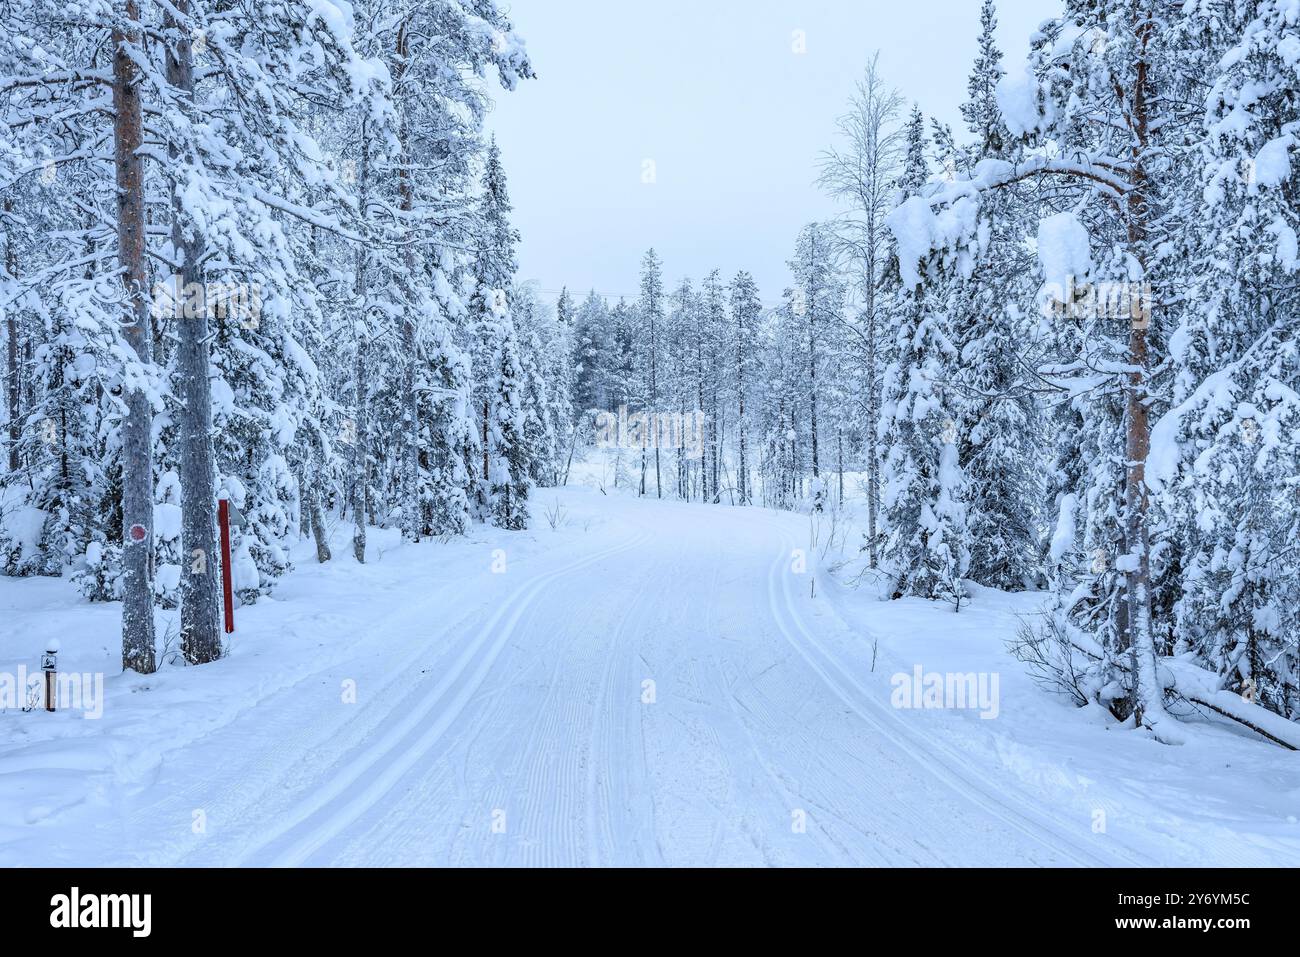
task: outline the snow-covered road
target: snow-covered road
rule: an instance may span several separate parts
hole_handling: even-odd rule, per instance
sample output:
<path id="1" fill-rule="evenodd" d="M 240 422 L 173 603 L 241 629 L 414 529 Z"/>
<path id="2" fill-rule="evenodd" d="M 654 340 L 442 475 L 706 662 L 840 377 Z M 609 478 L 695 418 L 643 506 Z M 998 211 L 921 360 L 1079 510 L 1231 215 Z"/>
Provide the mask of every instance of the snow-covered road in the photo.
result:
<path id="1" fill-rule="evenodd" d="M 54 859 L 100 864 L 207 865 L 1113 865 L 1153 863 L 1139 845 L 1098 835 L 1086 810 L 1058 805 L 968 742 L 985 725 L 975 715 L 898 710 L 890 705 L 890 675 L 911 670 L 912 662 L 872 643 L 839 607 L 847 593 L 800 570 L 796 549 L 808 549 L 809 519 L 761 511 L 609 499 L 585 492 L 567 495 L 564 527 L 519 538 L 405 548 L 362 571 L 341 556 L 325 579 L 310 579 L 248 615 L 281 615 L 283 632 L 305 634 L 317 648 L 290 678 L 248 691 L 248 675 L 267 671 L 271 660 L 239 656 L 258 635 L 243 637 L 225 679 L 245 701 L 135 770 L 131 749 L 141 736 L 104 722 L 117 758 L 110 778 L 90 798 L 35 823 L 59 847 Z M 284 617 L 307 605 L 323 605 L 316 617 Z M 118 687 L 118 700 L 147 689 Z"/>

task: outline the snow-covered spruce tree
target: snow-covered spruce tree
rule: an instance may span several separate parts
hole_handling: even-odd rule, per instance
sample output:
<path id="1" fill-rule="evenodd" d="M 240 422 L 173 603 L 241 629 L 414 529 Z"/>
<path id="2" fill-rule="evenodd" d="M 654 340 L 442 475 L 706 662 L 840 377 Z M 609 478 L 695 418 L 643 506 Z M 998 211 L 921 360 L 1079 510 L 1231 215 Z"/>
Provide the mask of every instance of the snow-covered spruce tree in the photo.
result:
<path id="1" fill-rule="evenodd" d="M 335 336 L 325 316 L 341 311 L 340 284 L 334 281 L 327 258 L 328 243 L 320 226 L 314 224 L 307 228 L 296 230 L 292 237 L 295 257 L 301 264 L 300 270 L 310 283 L 311 296 L 298 299 L 305 311 L 298 325 L 300 342 L 307 355 L 313 358 L 319 377 L 319 388 L 304 406 L 289 460 L 300 491 L 300 534 L 313 537 L 318 564 L 332 561 L 330 514 L 341 471 L 341 462 L 335 443 L 337 406 L 333 397 L 342 393 L 336 391 L 339 350 L 334 348 Z"/>
<path id="2" fill-rule="evenodd" d="M 885 233 L 875 298 L 879 315 L 880 334 L 875 343 L 867 343 L 868 363 L 879 366 L 878 405 L 874 412 L 868 407 L 867 418 L 875 421 L 875 427 L 868 437 L 876 462 L 877 479 L 875 499 L 879 502 L 876 521 L 872 521 L 871 478 L 868 474 L 868 526 L 861 546 L 872 568 L 879 568 L 888 533 L 887 518 L 883 509 L 884 479 L 884 438 L 886 431 L 883 415 L 885 378 L 895 359 L 899 339 L 897 333 L 900 312 L 905 300 L 902 271 L 899 267 L 898 243 L 889 225 L 889 216 L 907 197 L 918 195 L 925 187 L 930 174 L 926 153 L 928 145 L 924 116 L 915 103 L 906 121 L 896 133 L 892 156 L 888 157 L 893 175 L 887 182 L 887 191 L 882 199 L 881 226 Z M 869 407 L 874 398 L 869 392 L 866 398 Z M 867 369 L 865 378 L 869 381 L 872 373 Z"/>
<path id="3" fill-rule="evenodd" d="M 1184 543 L 1176 618 L 1177 647 L 1217 674 L 1223 686 L 1289 718 L 1300 719 L 1300 641 L 1296 639 L 1300 576 L 1291 555 L 1296 539 L 1293 477 L 1300 469 L 1300 361 L 1297 357 L 1300 310 L 1298 219 L 1300 196 L 1292 153 L 1300 133 L 1300 109 L 1295 96 L 1300 28 L 1289 5 L 1267 0 L 1243 0 L 1192 13 L 1181 23 L 1188 42 L 1205 46 L 1216 70 L 1206 102 L 1205 133 L 1199 157 L 1200 181 L 1188 204 L 1190 293 L 1170 350 L 1174 371 L 1174 406 L 1154 428 L 1150 479 L 1170 528 L 1169 536 Z"/>
<path id="4" fill-rule="evenodd" d="M 799 415 L 800 408 L 806 401 L 806 355 L 799 336 L 801 324 L 794 314 L 796 295 L 792 288 L 783 292 L 785 303 L 765 318 L 759 329 L 761 377 L 766 386 L 760 408 L 762 449 L 759 466 L 762 484 L 761 502 L 768 507 L 793 510 L 802 499 L 806 472 L 800 428 L 806 433 L 806 418 Z"/>
<path id="5" fill-rule="evenodd" d="M 645 390 L 643 370 L 641 360 L 643 352 L 639 309 L 621 298 L 609 312 L 609 325 L 607 359 L 604 365 L 606 372 L 602 387 L 609 398 L 609 412 L 618 412 L 626 406 L 630 415 L 641 410 Z M 644 463 L 644 455 L 628 446 L 617 448 L 613 465 L 613 487 L 640 489 L 641 468 Z"/>
<path id="6" fill-rule="evenodd" d="M 555 316 L 558 326 L 563 329 L 572 329 L 576 316 L 576 307 L 567 287 L 563 287 L 556 303 Z"/>
<path id="7" fill-rule="evenodd" d="M 730 285 L 730 336 L 724 338 L 729 348 L 724 351 L 733 355 L 734 380 L 732 386 L 737 403 L 737 505 L 753 504 L 751 473 L 753 466 L 750 444 L 752 409 L 751 388 L 756 392 L 759 383 L 755 381 L 755 346 L 762 309 L 756 282 L 748 272 L 740 271 Z"/>
<path id="8" fill-rule="evenodd" d="M 668 298 L 668 307 L 661 333 L 661 340 L 664 344 L 659 378 L 663 409 L 656 411 L 671 412 L 684 417 L 688 409 L 696 406 L 703 389 L 695 336 L 699 326 L 700 300 L 690 279 L 683 279 Z M 685 454 L 685 449 L 679 444 L 672 443 L 672 433 L 658 422 L 653 432 L 655 447 L 660 448 L 661 441 L 669 443 L 664 456 L 670 456 L 673 463 L 673 487 L 678 498 L 689 501 L 692 497 L 696 470 Z"/>
<path id="9" fill-rule="evenodd" d="M 0 294 L 6 304 L 4 311 L 5 365 L 4 369 L 7 463 L 6 480 L 21 469 L 21 458 L 18 447 L 21 440 L 24 373 L 21 358 L 25 343 L 30 342 L 22 319 L 21 296 L 18 284 L 19 245 L 30 245 L 30 238 L 24 235 L 25 220 L 15 213 L 15 198 L 7 194 L 0 201 Z M 17 191 L 11 187 L 10 193 Z"/>
<path id="10" fill-rule="evenodd" d="M 572 359 L 573 379 L 572 406 L 578 413 L 586 413 L 594 410 L 615 411 L 608 387 L 609 365 L 611 354 L 609 309 L 604 299 L 592 290 L 577 309 L 573 325 L 573 354 Z"/>
<path id="11" fill-rule="evenodd" d="M 861 329 L 848 318 L 854 314 L 847 305 L 848 287 L 845 278 L 838 278 L 833 288 L 840 305 L 834 314 L 834 320 L 825 326 L 821 335 L 824 374 L 820 380 L 820 394 L 823 412 L 820 419 L 824 443 L 823 471 L 824 500 L 838 508 L 846 502 L 848 473 L 861 456 L 862 436 L 861 424 L 863 404 L 860 400 L 863 389 L 861 369 L 854 360 L 860 339 L 849 339 Z"/>
<path id="12" fill-rule="evenodd" d="M 546 351 L 543 342 L 557 344 L 556 352 L 568 354 L 567 337 L 559 330 L 557 314 L 542 302 L 532 283 L 514 288 L 516 332 L 520 343 L 520 360 L 524 383 L 522 406 L 524 418 L 524 437 L 530 480 L 536 486 L 556 486 L 564 446 L 568 435 L 567 394 L 569 387 L 564 368 L 552 368 L 553 356 Z"/>
<path id="13" fill-rule="evenodd" d="M 567 484 L 572 459 L 579 434 L 578 419 L 573 403 L 575 371 L 574 366 L 574 344 L 575 306 L 565 290 L 553 311 L 542 306 L 533 313 L 539 320 L 533 333 L 539 341 L 538 359 L 542 372 L 542 381 L 548 396 L 546 411 L 549 432 L 553 440 L 548 462 L 549 475 L 545 479 L 546 484 L 559 487 Z"/>
<path id="14" fill-rule="evenodd" d="M 640 398 L 643 411 L 652 414 L 660 413 L 660 377 L 662 360 L 663 328 L 666 321 L 662 271 L 662 263 L 654 249 L 650 249 L 642 261 L 641 288 L 637 308 L 641 337 L 642 353 L 639 359 L 639 377 L 642 388 Z M 654 449 L 651 456 L 648 442 L 642 444 L 639 495 L 647 495 L 647 480 L 650 458 L 654 460 L 656 497 L 662 498 L 662 465 L 658 441 L 653 441 Z"/>
<path id="15" fill-rule="evenodd" d="M 534 294 L 537 305 L 529 314 L 533 321 L 530 330 L 538 342 L 537 353 L 541 376 L 541 385 L 546 395 L 545 412 L 548 433 L 552 442 L 546 457 L 544 484 L 558 486 L 565 485 L 576 439 L 576 417 L 572 399 L 574 389 L 573 344 L 574 308 L 571 301 L 562 309 L 558 306 L 553 310 L 541 303 L 540 297 Z"/>
<path id="16" fill-rule="evenodd" d="M 971 276 L 953 280 L 948 297 L 949 326 L 959 353 L 955 400 L 961 467 L 967 479 L 967 517 L 971 556 L 969 577 L 983 585 L 1015 591 L 1034 582 L 1039 554 L 1039 509 L 1043 494 L 1043 453 L 1038 404 L 1025 375 L 1027 334 L 1035 305 L 1034 264 L 1023 234 L 1024 223 L 1034 210 L 1023 191 L 1007 188 L 991 196 L 981 211 L 980 242 Z M 985 0 L 981 14 L 980 50 L 968 84 L 969 97 L 961 110 L 975 141 L 952 156 L 952 164 L 969 172 L 984 160 L 1018 160 L 1020 148 L 1012 143 L 994 94 L 1005 73 L 995 37 L 997 22 L 993 0 Z"/>
<path id="17" fill-rule="evenodd" d="M 706 422 L 705 444 L 709 474 L 710 501 L 715 504 L 722 503 L 724 490 L 734 503 L 734 480 L 729 479 L 724 459 L 729 439 L 729 415 L 736 398 L 729 373 L 733 361 L 731 317 L 729 311 L 729 289 L 722 279 L 720 270 L 715 269 L 705 278 L 702 294 L 703 323 L 700 334 L 703 340 L 703 357 L 708 367 L 704 393 Z"/>
<path id="18" fill-rule="evenodd" d="M 960 465 L 958 443 L 958 409 L 953 385 L 960 358 L 948 327 L 944 285 L 920 274 L 915 266 L 904 260 L 901 249 L 890 269 L 897 271 L 896 288 L 888 310 L 896 329 L 892 360 L 883 375 L 880 437 L 882 452 L 882 563 L 892 577 L 894 597 L 915 596 L 952 602 L 959 608 L 966 595 L 963 581 L 969 566 L 969 545 L 965 504 L 967 482 Z M 905 156 L 900 185 L 901 199 L 908 200 L 926 193 L 929 175 L 923 114 L 914 106 L 907 128 Z M 888 218 L 902 248 L 909 225 L 904 217 L 910 208 L 905 202 Z"/>
<path id="19" fill-rule="evenodd" d="M 8 513 L 0 524 L 0 557 L 5 575 L 63 575 L 67 569 L 77 570 L 95 534 L 95 502 L 104 492 L 107 480 L 95 435 L 103 414 L 96 396 L 103 388 L 99 375 L 101 367 L 112 367 L 110 354 L 118 344 L 110 329 L 83 328 L 72 321 L 76 306 L 66 309 L 59 304 L 44 314 L 39 344 L 33 351 L 32 375 L 36 383 L 35 397 L 14 450 L 24 467 L 6 474 L 2 486 L 19 494 L 5 497 Z M 23 526 L 36 537 L 24 542 Z"/>
<path id="20" fill-rule="evenodd" d="M 832 246 L 828 232 L 821 224 L 814 223 L 803 228 L 798 238 L 794 257 L 789 263 L 794 282 L 791 315 L 802 351 L 802 373 L 797 376 L 804 392 L 803 407 L 806 415 L 811 475 L 811 508 L 818 513 L 824 509 L 827 491 L 823 481 L 823 437 L 820 427 L 822 382 L 826 377 L 827 339 L 839 323 L 843 293 L 835 272 Z"/>
<path id="21" fill-rule="evenodd" d="M 967 99 L 961 106 L 962 116 L 971 132 L 975 135 L 979 150 L 976 158 L 1001 157 L 1012 148 L 1011 137 L 996 101 L 998 87 L 1006 73 L 1003 64 L 1003 54 L 997 45 L 996 34 L 998 25 L 995 0 L 983 0 L 980 15 L 979 51 L 967 84 Z"/>
<path id="22" fill-rule="evenodd" d="M 714 502 L 718 500 L 716 459 L 718 451 L 715 444 L 720 423 L 717 405 L 716 378 L 718 367 L 716 334 L 723 308 L 722 286 L 719 272 L 715 270 L 706 276 L 694 298 L 693 308 L 690 312 L 691 325 L 682 330 L 691 385 L 685 392 L 681 408 L 684 417 L 695 411 L 704 413 L 704 427 L 698 459 L 692 463 L 689 456 L 682 456 L 689 470 L 698 474 L 698 490 L 701 502 Z"/>
<path id="23" fill-rule="evenodd" d="M 33 346 L 43 338 L 40 330 L 43 305 L 38 291 L 23 289 L 22 276 L 24 270 L 37 270 L 43 266 L 32 226 L 38 222 L 44 230 L 46 222 L 34 200 L 39 178 L 27 184 L 12 183 L 0 195 L 0 300 L 4 317 L 6 421 L 5 436 L 7 469 L 0 471 L 0 574 L 34 574 L 49 561 L 36 547 L 38 509 L 30 503 L 45 493 L 35 479 L 31 453 L 41 451 L 30 421 L 31 361 Z M 42 423 L 41 435 L 49 433 Z"/>
<path id="24" fill-rule="evenodd" d="M 474 405 L 476 418 L 474 461 L 470 464 L 477 477 L 472 500 L 479 518 L 487 519 L 493 514 L 490 489 L 492 480 L 489 462 L 493 405 L 497 392 L 500 365 L 497 353 L 507 336 L 514 337 L 514 324 L 508 296 L 516 272 L 515 246 L 519 238 L 509 219 L 510 205 L 499 149 L 493 141 L 487 152 L 482 178 L 482 189 L 478 204 L 475 241 L 477 250 L 472 274 L 473 292 L 470 302 L 470 320 L 473 332 Z"/>
<path id="25" fill-rule="evenodd" d="M 713 438 L 718 421 L 715 408 L 715 327 L 722 308 L 721 285 L 714 274 L 712 285 L 707 277 L 698 290 L 691 290 L 688 302 L 671 317 L 666 336 L 666 350 L 673 365 L 671 376 L 673 383 L 674 409 L 681 418 L 682 435 L 671 437 L 684 499 L 711 502 L 716 495 Z M 696 436 L 691 422 L 697 412 L 704 416 L 701 432 Z"/>
<path id="26" fill-rule="evenodd" d="M 424 433 L 421 437 L 421 470 L 428 478 L 421 500 L 421 526 L 424 534 L 441 537 L 464 534 L 468 530 L 471 518 L 470 501 L 471 478 L 465 464 L 474 444 L 474 421 L 470 400 L 472 373 L 465 350 L 454 340 L 452 329 L 442 322 L 429 322 L 424 331 L 425 351 L 429 379 L 428 402 L 421 405 L 420 423 Z"/>
<path id="27" fill-rule="evenodd" d="M 530 518 L 528 501 L 531 484 L 529 473 L 530 464 L 522 403 L 526 386 L 519 358 L 519 348 L 512 325 L 501 322 L 493 365 L 492 391 L 489 396 L 490 425 L 487 440 L 487 450 L 491 520 L 495 526 L 509 530 L 522 530 L 527 528 Z"/>

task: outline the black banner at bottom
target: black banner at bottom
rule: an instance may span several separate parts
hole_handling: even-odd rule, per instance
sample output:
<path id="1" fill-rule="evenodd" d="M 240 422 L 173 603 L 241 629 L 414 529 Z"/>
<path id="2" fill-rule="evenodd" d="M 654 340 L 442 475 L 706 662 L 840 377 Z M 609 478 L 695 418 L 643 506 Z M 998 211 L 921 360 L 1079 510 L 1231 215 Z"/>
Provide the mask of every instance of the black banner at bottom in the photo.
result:
<path id="1" fill-rule="evenodd" d="M 207 946 L 255 941 L 282 934 L 300 944 L 372 943 L 399 934 L 448 934 L 517 933 L 536 945 L 579 940 L 589 931 L 625 933 L 629 942 L 668 935 L 684 944 L 696 935 L 730 944 L 753 938 L 766 944 L 802 933 L 919 934 L 926 944 L 991 942 L 990 934 L 1056 933 L 1041 940 L 1086 940 L 1137 935 L 1176 940 L 1195 933 L 1230 946 L 1244 933 L 1280 933 L 1294 927 L 1297 880 L 1295 870 L 1098 870 L 582 871 L 426 870 L 21 870 L 0 871 L 0 915 L 10 944 L 34 937 L 53 943 L 185 942 Z"/>

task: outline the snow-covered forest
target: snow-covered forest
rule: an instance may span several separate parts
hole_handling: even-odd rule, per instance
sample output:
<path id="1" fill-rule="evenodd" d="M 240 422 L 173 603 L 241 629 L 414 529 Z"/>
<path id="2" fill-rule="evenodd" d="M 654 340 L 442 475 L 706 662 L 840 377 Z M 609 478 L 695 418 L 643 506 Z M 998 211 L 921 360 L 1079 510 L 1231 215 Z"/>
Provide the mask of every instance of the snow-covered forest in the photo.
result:
<path id="1" fill-rule="evenodd" d="M 0 566 L 19 610 L 41 580 L 60 580 L 54 608 L 94 611 L 99 649 L 110 616 L 129 688 L 207 671 L 238 663 L 237 640 L 223 632 L 222 573 L 229 572 L 239 615 L 295 635 L 284 614 L 336 614 L 311 605 L 389 568 L 428 567 L 450 603 L 428 613 L 477 636 L 430 702 L 453 701 L 446 723 L 464 719 L 521 617 L 562 570 L 632 561 L 661 537 L 715 527 L 721 543 L 754 540 L 756 580 L 768 581 L 765 529 L 780 531 L 778 566 L 816 564 L 815 582 L 779 585 L 778 627 L 838 698 L 858 698 L 878 666 L 879 638 L 827 650 L 792 602 L 861 600 L 906 611 L 899 630 L 987 634 L 1041 701 L 1088 714 L 1148 746 L 1188 744 L 1205 728 L 1280 755 L 1300 748 L 1300 334 L 1300 0 L 1051 0 L 1038 29 L 1014 50 L 999 41 L 997 0 L 971 0 L 960 30 L 978 36 L 957 125 L 931 117 L 865 48 L 837 99 L 808 106 L 839 120 L 807 175 L 837 211 L 788 237 L 786 287 L 764 289 L 749 270 L 685 275 L 648 234 L 635 295 L 547 285 L 521 273 L 509 173 L 531 157 L 503 153 L 487 124 L 494 102 L 546 78 L 505 0 L 248 0 L 0 0 L 0 310 L 5 344 Z M 658 509 L 624 545 L 577 545 L 579 558 L 479 612 L 455 604 L 484 543 L 502 572 L 518 551 L 545 566 L 544 536 L 634 521 L 632 508 Z M 242 846 L 306 863 L 346 832 L 305 812 Z M 587 825 L 612 842 L 588 844 L 587 863 L 613 859 L 620 831 L 596 809 L 619 784 L 637 792 L 637 772 L 586 772 Z M 743 724 L 738 667 L 713 652 L 687 683 L 727 689 L 722 714 Z M 585 699 L 604 702 L 620 680 L 646 705 L 641 664 L 594 665 Z M 547 693 L 588 673 L 559 657 L 535 677 Z M 706 589 L 696 618 L 724 630 L 731 603 Z M 353 639 L 324 633 L 292 654 L 326 659 Z M 235 518 L 229 570 L 222 568 L 217 511 L 225 501 Z M 595 712 L 582 746 L 611 753 L 625 726 L 601 732 Z M 626 607 L 663 607 L 650 578 Z M 1278 846 L 1300 848 L 1294 817 Z M 350 777 L 328 800 L 357 800 Z M 778 842 L 767 862 L 801 859 Z M 456 844 L 454 860 L 492 859 Z M 600 604 L 574 587 L 571 608 Z M 774 827 L 789 831 L 791 794 Z"/>
<path id="2" fill-rule="evenodd" d="M 524 47 L 494 2 L 409 4 L 409 8 L 291 4 L 216 5 L 19 3 L 3 9 L 5 318 L 8 349 L 8 457 L 0 554 L 8 575 L 67 575 L 91 601 L 123 601 L 123 665 L 146 674 L 157 666 L 151 606 L 181 607 L 183 658 L 196 665 L 220 657 L 215 569 L 217 501 L 224 496 L 244 516 L 233 554 L 235 589 L 245 603 L 270 593 L 288 567 L 288 543 L 313 534 L 321 562 L 331 559 L 325 516 L 337 515 L 354 526 L 351 555 L 364 562 L 367 525 L 397 525 L 409 540 L 462 534 L 473 520 L 519 529 L 527 525 L 529 483 L 553 481 L 570 420 L 562 343 L 551 316 L 518 301 L 506 170 L 481 128 L 493 78 L 506 91 L 533 75 Z"/>
<path id="3" fill-rule="evenodd" d="M 1181 694 L 1165 664 L 1192 664 L 1181 697 L 1224 689 L 1291 721 L 1300 720 L 1300 566 L 1296 560 L 1299 396 L 1295 328 L 1300 292 L 1292 155 L 1300 125 L 1300 8 L 1288 2 L 1197 2 L 1165 5 L 1158 20 L 1140 2 L 1072 3 L 1031 38 L 1027 65 L 1009 65 L 997 45 L 995 0 L 983 0 L 978 58 L 971 69 L 962 130 L 931 122 L 871 65 L 853 94 L 822 164 L 821 183 L 843 203 L 841 219 L 807 225 L 795 242 L 781 305 L 764 308 L 748 274 L 664 286 L 662 263 L 647 254 L 640 299 L 611 305 L 594 292 L 576 308 L 566 294 L 558 308 L 576 337 L 574 409 L 699 408 L 707 421 L 703 458 L 651 464 L 665 494 L 728 504 L 823 510 L 845 499 L 846 472 L 862 483 L 868 513 L 861 548 L 890 579 L 892 592 L 961 605 L 967 581 L 1002 590 L 1049 589 L 1055 614 L 1022 637 L 1022 654 L 1080 702 L 1096 700 L 1174 740 L 1164 699 Z M 629 480 L 645 495 L 644 463 L 636 461 Z"/>

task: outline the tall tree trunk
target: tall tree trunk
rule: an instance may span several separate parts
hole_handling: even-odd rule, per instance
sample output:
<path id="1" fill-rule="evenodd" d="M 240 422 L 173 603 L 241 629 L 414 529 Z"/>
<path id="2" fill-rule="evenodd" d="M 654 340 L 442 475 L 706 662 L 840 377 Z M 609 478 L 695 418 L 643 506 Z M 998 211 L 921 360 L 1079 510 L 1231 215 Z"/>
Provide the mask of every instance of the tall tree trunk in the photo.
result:
<path id="1" fill-rule="evenodd" d="M 820 479 L 818 420 L 817 361 L 816 340 L 816 300 L 810 297 L 808 330 L 809 338 L 809 372 L 811 435 L 811 457 L 812 475 L 815 480 Z"/>
<path id="2" fill-rule="evenodd" d="M 657 499 L 662 499 L 662 483 L 658 419 L 657 364 L 657 324 L 652 317 L 651 324 L 650 387 L 650 407 L 648 411 L 652 417 Z"/>
<path id="3" fill-rule="evenodd" d="M 1125 572 L 1126 627 L 1137 683 L 1135 707 L 1137 721 L 1151 727 L 1159 738 L 1170 722 L 1164 709 L 1164 689 L 1160 681 L 1151 619 L 1150 546 L 1148 521 L 1149 499 L 1145 471 L 1150 449 L 1149 393 L 1150 361 L 1148 333 L 1149 316 L 1130 316 L 1129 345 L 1129 365 L 1135 370 L 1127 376 L 1125 394 L 1126 446 L 1125 531 L 1129 562 Z M 1137 12 L 1134 28 L 1138 57 L 1133 95 L 1132 187 L 1126 198 L 1129 252 L 1142 267 L 1142 277 L 1145 282 L 1151 210 L 1149 196 L 1150 183 L 1145 164 L 1149 149 L 1151 96 L 1150 66 L 1146 59 L 1155 28 L 1153 20 Z"/>
<path id="4" fill-rule="evenodd" d="M 295 482 L 299 491 L 299 505 L 298 509 L 299 529 L 299 538 L 304 539 L 312 536 L 312 519 L 309 504 L 308 479 L 305 467 L 295 467 L 293 471 Z"/>
<path id="5" fill-rule="evenodd" d="M 725 422 L 721 417 L 719 400 L 716 391 L 712 399 L 713 410 L 711 418 L 713 451 L 712 466 L 714 472 L 712 481 L 713 503 L 720 504 L 723 473 L 722 466 L 722 451 L 725 446 Z"/>
<path id="6" fill-rule="evenodd" d="M 112 30 L 113 62 L 114 149 L 117 198 L 118 258 L 129 308 L 123 323 L 123 337 L 140 368 L 138 374 L 127 378 L 126 415 L 122 428 L 123 518 L 124 525 L 122 647 L 124 668 L 147 674 L 156 671 L 154 630 L 152 404 L 139 376 L 151 371 L 152 349 L 145 256 L 145 193 L 144 160 L 140 153 L 143 140 L 142 104 L 140 98 L 141 75 L 127 46 L 138 48 L 140 39 L 138 0 L 124 0 L 121 9 L 123 20 Z"/>
<path id="7" fill-rule="evenodd" d="M 368 306 L 368 254 L 364 248 L 357 251 L 357 268 L 355 292 L 360 313 L 355 328 L 356 336 L 354 370 L 355 407 L 353 444 L 353 554 L 357 563 L 365 563 L 367 524 L 367 509 L 370 479 L 369 452 L 369 360 L 370 341 Z M 358 177 L 360 207 L 363 220 L 369 217 L 370 135 L 368 121 L 362 119 L 361 144 Z"/>
<path id="8" fill-rule="evenodd" d="M 403 432 L 402 469 L 404 534 L 408 540 L 419 542 L 423 530 L 419 486 L 419 440 L 420 428 L 416 387 L 418 353 L 415 303 L 408 302 L 404 311 L 401 330 L 403 357 L 402 382 Z M 399 132 L 401 162 L 399 173 L 400 204 L 406 226 L 406 246 L 404 254 L 407 283 L 417 283 L 414 237 L 410 229 L 411 215 L 414 209 L 414 186 L 411 173 L 412 158 L 405 110 L 402 111 Z M 408 38 L 404 24 L 397 38 L 397 65 L 394 83 L 399 82 L 405 72 L 409 57 Z"/>
<path id="9" fill-rule="evenodd" d="M 218 568 L 215 529 L 216 494 L 208 340 L 209 324 L 202 261 L 205 246 L 183 206 L 181 177 L 177 176 L 172 185 L 172 244 L 180 268 L 174 276 L 175 289 L 177 346 L 176 359 L 181 405 L 179 417 L 182 526 L 182 550 L 189 567 L 181 582 L 181 643 L 183 655 L 189 664 L 202 664 L 217 660 L 221 655 L 216 578 Z M 182 110 L 192 114 L 194 89 L 191 30 L 188 25 L 167 14 L 165 27 L 174 34 L 166 52 L 166 73 L 169 84 L 183 95 Z M 168 151 L 174 165 L 190 160 L 173 144 Z M 174 9 L 182 18 L 188 14 L 190 0 L 175 0 Z"/>
<path id="10" fill-rule="evenodd" d="M 10 473 L 16 473 L 20 467 L 19 443 L 21 438 L 22 382 L 22 367 L 19 360 L 19 334 L 18 310 L 16 301 L 8 304 L 6 312 L 8 399 L 9 420 L 8 425 L 9 440 L 8 459 Z M 6 237 L 5 268 L 8 279 L 12 282 L 17 282 L 17 252 L 11 224 L 5 226 Z M 11 220 L 13 208 L 12 198 L 6 197 L 3 206 L 6 220 Z"/>
<path id="11" fill-rule="evenodd" d="M 837 428 L 837 461 L 838 483 L 838 497 L 837 504 L 842 506 L 844 499 L 844 454 L 843 433 L 842 428 Z"/>
<path id="12" fill-rule="evenodd" d="M 878 321 L 875 298 L 875 265 L 873 256 L 868 265 L 867 288 L 867 411 L 868 425 L 867 446 L 868 548 L 869 566 L 874 569 L 879 566 L 879 540 L 878 524 L 880 493 L 879 437 L 880 407 L 878 372 L 878 350 L 877 343 Z"/>
<path id="13" fill-rule="evenodd" d="M 322 499 L 323 443 L 319 435 L 314 435 L 315 451 L 313 458 L 315 467 L 307 477 L 307 508 L 319 564 L 328 563 L 332 558 Z"/>
<path id="14" fill-rule="evenodd" d="M 745 345 L 742 340 L 738 346 L 737 372 L 739 411 L 739 441 L 738 486 L 740 505 L 745 506 L 750 504 L 747 451 L 746 383 L 745 374 Z"/>
<path id="15" fill-rule="evenodd" d="M 490 501 L 490 400 L 485 400 L 483 404 L 482 417 L 483 478 L 488 500 Z"/>
<path id="16" fill-rule="evenodd" d="M 702 335 L 697 335 L 697 400 L 697 408 L 703 412 L 705 408 L 704 393 Z M 701 463 L 701 501 L 709 501 L 709 461 L 708 457 L 710 453 L 706 441 L 704 453 Z M 686 420 L 683 415 L 683 428 Z"/>

